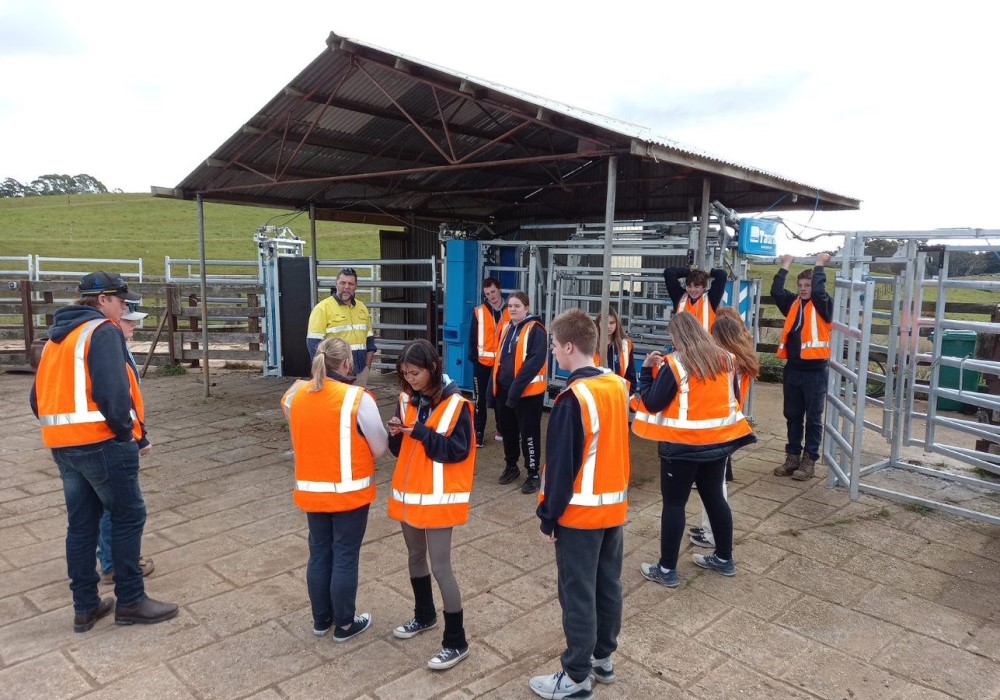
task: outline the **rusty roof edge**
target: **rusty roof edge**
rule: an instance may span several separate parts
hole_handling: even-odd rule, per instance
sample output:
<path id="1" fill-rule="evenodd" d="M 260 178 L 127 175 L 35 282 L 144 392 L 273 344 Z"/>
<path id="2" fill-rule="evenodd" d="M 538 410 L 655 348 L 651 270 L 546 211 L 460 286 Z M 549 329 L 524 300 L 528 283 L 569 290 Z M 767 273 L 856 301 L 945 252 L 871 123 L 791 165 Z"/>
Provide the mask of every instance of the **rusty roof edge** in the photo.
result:
<path id="1" fill-rule="evenodd" d="M 811 198 L 817 197 L 822 201 L 858 210 L 862 200 L 833 192 L 789 179 L 780 175 L 725 160 L 703 153 L 692 152 L 683 147 L 670 146 L 655 140 L 645 140 L 634 138 L 631 144 L 630 154 L 656 161 L 663 161 L 720 175 L 736 178 Z"/>
<path id="2" fill-rule="evenodd" d="M 832 192 L 753 166 L 737 163 L 681 142 L 654 134 L 650 128 L 563 103 L 441 66 L 407 55 L 352 38 L 339 35 L 332 31 L 326 41 L 330 50 L 355 53 L 361 51 L 369 58 L 382 58 L 386 64 L 394 67 L 399 60 L 417 65 L 436 74 L 438 78 L 449 78 L 460 83 L 472 83 L 497 95 L 521 102 L 528 102 L 540 109 L 547 109 L 569 118 L 578 120 L 598 129 L 631 139 L 633 143 L 633 154 L 643 157 L 654 157 L 634 150 L 634 144 L 638 141 L 663 153 L 663 159 L 721 175 L 725 175 L 811 197 L 820 196 L 821 200 L 854 209 L 860 208 L 861 199 Z"/>

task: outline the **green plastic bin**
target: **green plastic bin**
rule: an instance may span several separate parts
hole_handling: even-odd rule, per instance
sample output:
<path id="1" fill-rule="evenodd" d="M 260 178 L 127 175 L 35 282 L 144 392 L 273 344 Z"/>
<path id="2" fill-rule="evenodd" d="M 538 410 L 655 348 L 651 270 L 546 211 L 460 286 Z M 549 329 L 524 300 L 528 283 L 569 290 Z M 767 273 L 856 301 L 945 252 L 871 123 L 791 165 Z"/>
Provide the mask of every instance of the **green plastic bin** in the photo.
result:
<path id="1" fill-rule="evenodd" d="M 951 357 L 974 357 L 977 338 L 976 331 L 958 330 L 947 330 L 942 333 L 941 344 L 941 355 Z M 939 386 L 956 390 L 977 391 L 980 383 L 980 373 L 972 370 L 960 370 L 954 367 L 941 366 L 939 370 Z M 943 398 L 938 398 L 936 407 L 940 410 L 961 411 L 967 409 L 968 405 L 951 399 Z M 933 332 L 929 337 L 933 342 L 934 336 Z"/>

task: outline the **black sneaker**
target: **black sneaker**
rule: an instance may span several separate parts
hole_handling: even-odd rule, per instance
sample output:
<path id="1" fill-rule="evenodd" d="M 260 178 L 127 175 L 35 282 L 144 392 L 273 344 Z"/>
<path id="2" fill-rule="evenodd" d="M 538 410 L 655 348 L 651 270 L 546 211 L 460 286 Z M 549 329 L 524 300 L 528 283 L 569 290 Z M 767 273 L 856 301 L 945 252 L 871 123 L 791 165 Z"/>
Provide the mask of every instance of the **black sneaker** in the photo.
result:
<path id="1" fill-rule="evenodd" d="M 467 645 L 464 649 L 448 648 L 443 648 L 433 657 L 427 663 L 428 668 L 435 670 L 446 670 L 453 667 L 466 658 L 469 654 L 469 648 Z"/>
<path id="2" fill-rule="evenodd" d="M 478 448 L 482 448 L 485 446 L 484 437 L 482 434 L 477 434 L 476 437 L 476 447 Z"/>
<path id="3" fill-rule="evenodd" d="M 363 632 L 369 628 L 371 623 L 371 617 L 370 613 L 362 613 L 361 615 L 355 616 L 354 620 L 348 629 L 344 629 L 338 626 L 334 631 L 334 641 L 339 643 L 347 641 Z"/>
<path id="4" fill-rule="evenodd" d="M 536 492 L 539 490 L 540 482 L 540 477 L 536 474 L 532 474 L 527 477 L 521 488 L 521 492 L 525 494 L 531 494 Z"/>
<path id="5" fill-rule="evenodd" d="M 393 631 L 394 636 L 400 639 L 409 639 L 419 634 L 437 626 L 437 622 L 436 618 L 428 622 L 419 622 L 415 617 L 408 622 L 402 625 L 395 627 Z"/>
<path id="6" fill-rule="evenodd" d="M 497 481 L 503 485 L 509 484 L 520 478 L 520 472 L 517 466 L 507 466 Z"/>

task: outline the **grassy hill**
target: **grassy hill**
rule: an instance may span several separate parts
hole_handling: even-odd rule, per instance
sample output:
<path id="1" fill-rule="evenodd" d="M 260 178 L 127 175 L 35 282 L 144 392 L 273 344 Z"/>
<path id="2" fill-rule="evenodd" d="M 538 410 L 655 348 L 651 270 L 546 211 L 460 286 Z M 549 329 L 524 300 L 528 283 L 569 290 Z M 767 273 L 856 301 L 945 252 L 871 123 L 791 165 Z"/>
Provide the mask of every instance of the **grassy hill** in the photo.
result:
<path id="1" fill-rule="evenodd" d="M 0 199 L 0 221 L 2 225 L 0 256 L 40 255 L 48 257 L 99 258 L 143 258 L 144 272 L 150 275 L 163 275 L 165 258 L 199 258 L 197 211 L 195 202 L 155 198 L 147 194 L 106 194 Z M 210 259 L 254 260 L 256 256 L 253 234 L 257 227 L 267 223 L 290 226 L 295 233 L 309 241 L 309 214 L 257 207 L 210 204 L 205 206 L 206 257 Z M 317 244 L 320 258 L 360 259 L 378 257 L 378 226 L 317 222 Z"/>

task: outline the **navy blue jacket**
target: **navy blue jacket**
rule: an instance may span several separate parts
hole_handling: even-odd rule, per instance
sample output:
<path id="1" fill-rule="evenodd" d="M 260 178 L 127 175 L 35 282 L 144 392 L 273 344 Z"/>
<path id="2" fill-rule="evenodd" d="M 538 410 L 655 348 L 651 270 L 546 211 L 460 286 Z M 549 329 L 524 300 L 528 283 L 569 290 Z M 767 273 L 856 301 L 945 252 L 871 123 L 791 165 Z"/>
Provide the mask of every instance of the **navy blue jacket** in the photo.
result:
<path id="1" fill-rule="evenodd" d="M 133 440 L 132 430 L 133 421 L 129 413 L 134 409 L 127 371 L 128 353 L 123 333 L 116 324 L 109 322 L 100 325 L 91 336 L 87 365 L 91 381 L 91 396 L 118 441 L 129 442 Z M 106 319 L 101 312 L 89 306 L 72 305 L 55 310 L 53 323 L 49 330 L 49 342 L 61 343 L 69 333 L 82 324 L 92 320 Z M 36 390 L 33 384 L 29 398 L 30 404 L 36 418 L 38 414 Z"/>
<path id="2" fill-rule="evenodd" d="M 789 333 L 786 343 L 788 354 L 787 365 L 796 369 L 807 371 L 823 370 L 827 369 L 828 361 L 824 359 L 806 360 L 801 359 L 801 317 Z M 813 269 L 811 300 L 818 316 L 827 322 L 831 322 L 834 308 L 833 298 L 825 291 L 826 277 L 824 267 L 818 266 Z M 798 297 L 798 293 L 785 290 L 785 284 L 788 271 L 782 268 L 776 273 L 772 283 L 771 296 L 782 315 L 787 317 L 792 305 Z M 803 310 L 800 304 L 800 317 Z"/>
<path id="3" fill-rule="evenodd" d="M 473 429 L 473 421 L 468 410 L 461 410 L 454 429 L 450 435 L 441 434 L 427 427 L 425 423 L 433 408 L 430 402 L 430 398 L 415 392 L 411 397 L 411 403 L 417 406 L 417 419 L 410 436 L 421 443 L 428 458 L 434 461 L 447 464 L 461 462 L 467 458 L 472 447 Z M 457 383 L 444 375 L 445 386 L 441 398 L 442 402 L 460 391 Z M 399 456 L 403 433 L 388 436 L 388 448 L 394 456 Z M 396 415 L 401 421 L 405 418 L 399 414 L 399 405 L 397 401 Z"/>

